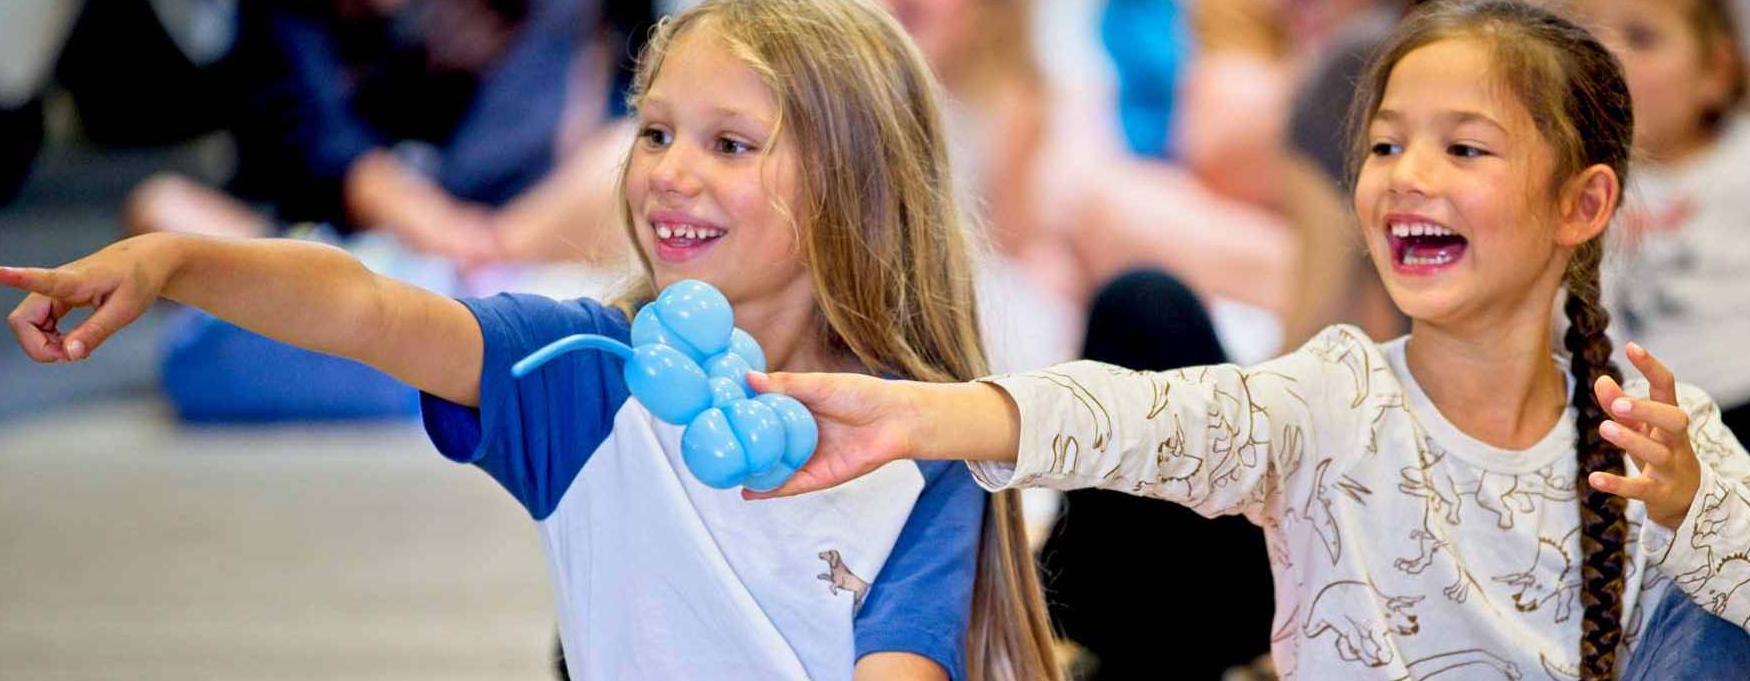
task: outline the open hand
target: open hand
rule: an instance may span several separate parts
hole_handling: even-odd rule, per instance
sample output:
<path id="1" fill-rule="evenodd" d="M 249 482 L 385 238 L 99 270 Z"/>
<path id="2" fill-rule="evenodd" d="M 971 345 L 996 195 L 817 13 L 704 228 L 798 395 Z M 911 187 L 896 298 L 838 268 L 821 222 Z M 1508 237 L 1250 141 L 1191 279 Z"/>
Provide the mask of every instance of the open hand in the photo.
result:
<path id="1" fill-rule="evenodd" d="M 1600 472 L 1592 473 L 1587 480 L 1591 486 L 1601 491 L 1644 502 L 1650 519 L 1669 529 L 1675 529 L 1686 516 L 1700 484 L 1700 467 L 1689 439 L 1687 413 L 1678 405 L 1675 377 L 1661 362 L 1639 345 L 1631 343 L 1625 349 L 1629 359 L 1648 379 L 1650 386 L 1648 399 L 1628 397 L 1619 385 L 1609 377 L 1600 377 L 1594 387 L 1597 401 L 1613 419 L 1600 425 L 1600 435 L 1621 448 L 1638 464 L 1639 474 L 1629 477 Z"/>
<path id="2" fill-rule="evenodd" d="M 83 360 L 110 336 L 135 320 L 154 302 L 167 277 L 168 268 L 162 258 L 148 257 L 144 239 L 131 239 L 116 244 L 85 258 L 55 269 L 0 267 L 0 285 L 31 292 L 7 318 L 7 323 L 26 355 L 40 363 Z M 84 307 L 94 308 L 92 315 L 77 327 L 63 334 L 58 322 L 72 310 Z"/>

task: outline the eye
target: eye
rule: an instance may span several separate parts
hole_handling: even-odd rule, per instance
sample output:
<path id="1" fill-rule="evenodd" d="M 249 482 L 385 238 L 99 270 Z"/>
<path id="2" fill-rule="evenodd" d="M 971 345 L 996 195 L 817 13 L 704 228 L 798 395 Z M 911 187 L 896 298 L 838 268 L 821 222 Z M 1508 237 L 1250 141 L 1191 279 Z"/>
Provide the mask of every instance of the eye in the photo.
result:
<path id="1" fill-rule="evenodd" d="M 1375 142 L 1370 147 L 1369 151 L 1370 155 L 1378 157 L 1400 154 L 1403 151 L 1401 145 L 1390 142 Z"/>
<path id="2" fill-rule="evenodd" d="M 1624 39 L 1630 48 L 1639 51 L 1647 51 L 1658 47 L 1661 41 L 1661 37 L 1657 31 L 1651 27 L 1644 24 L 1634 23 L 1626 27 L 1623 32 Z"/>
<path id="3" fill-rule="evenodd" d="M 646 144 L 653 147 L 664 147 L 668 145 L 672 142 L 672 134 L 668 131 L 658 127 L 653 126 L 649 126 L 642 129 L 639 134 L 640 139 Z"/>
<path id="4" fill-rule="evenodd" d="M 716 151 L 723 154 L 730 155 L 742 155 L 754 151 L 753 145 L 730 137 L 719 137 L 716 142 Z"/>
<path id="5" fill-rule="evenodd" d="M 1490 155 L 1487 151 L 1475 146 L 1467 144 L 1453 144 L 1448 147 L 1447 151 L 1451 155 L 1462 158 L 1478 158 Z"/>

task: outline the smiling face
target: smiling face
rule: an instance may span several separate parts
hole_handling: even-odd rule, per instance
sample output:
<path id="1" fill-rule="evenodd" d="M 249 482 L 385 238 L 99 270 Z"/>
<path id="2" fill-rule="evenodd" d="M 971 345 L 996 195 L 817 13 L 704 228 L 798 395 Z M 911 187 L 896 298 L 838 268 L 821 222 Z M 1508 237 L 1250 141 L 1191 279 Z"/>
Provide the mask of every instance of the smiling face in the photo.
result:
<path id="1" fill-rule="evenodd" d="M 714 284 L 736 303 L 813 290 L 798 250 L 799 227 L 793 224 L 788 211 L 799 202 L 798 156 L 787 136 L 778 134 L 779 103 L 758 72 L 736 56 L 706 22 L 687 30 L 670 46 L 638 109 L 639 136 L 630 154 L 625 175 L 625 192 L 635 237 L 653 272 L 657 289 L 689 277 Z"/>
<path id="2" fill-rule="evenodd" d="M 1396 304 L 1417 320 L 1450 321 L 1497 307 L 1524 305 L 1528 293 L 1558 287 L 1569 252 L 1556 244 L 1550 184 L 1555 165 L 1554 155 L 1525 110 L 1493 75 L 1490 52 L 1473 39 L 1447 39 L 1412 50 L 1393 67 L 1379 107 L 1367 131 L 1369 148 L 1356 183 L 1355 206 L 1370 254 Z"/>

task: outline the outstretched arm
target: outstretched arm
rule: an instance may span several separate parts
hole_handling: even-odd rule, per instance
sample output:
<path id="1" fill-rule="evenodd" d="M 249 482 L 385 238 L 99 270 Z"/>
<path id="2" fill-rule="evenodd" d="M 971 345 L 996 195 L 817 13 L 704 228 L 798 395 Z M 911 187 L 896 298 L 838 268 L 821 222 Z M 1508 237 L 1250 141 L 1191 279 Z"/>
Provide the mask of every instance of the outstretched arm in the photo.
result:
<path id="1" fill-rule="evenodd" d="M 8 324 L 26 354 L 41 363 L 84 359 L 113 334 L 135 320 L 160 296 L 197 307 L 245 328 L 292 345 L 362 361 L 420 389 L 461 404 L 476 404 L 483 343 L 479 326 L 464 306 L 454 300 L 372 273 L 344 251 L 324 245 L 286 240 L 224 240 L 172 234 L 154 234 L 121 241 L 85 258 L 54 269 L 0 268 L 0 284 L 31 292 L 8 318 Z M 58 323 L 71 309 L 93 307 L 94 313 L 78 327 L 63 333 Z"/>
<path id="2" fill-rule="evenodd" d="M 966 384 L 931 384 L 889 381 L 848 374 L 778 374 L 750 377 L 755 390 L 785 392 L 809 407 L 820 426 L 820 443 L 813 456 L 774 496 L 803 493 L 838 485 L 897 459 L 957 459 L 977 463 L 973 472 L 988 489 L 1032 485 L 1062 489 L 1097 487 L 1171 500 L 1208 516 L 1262 511 L 1264 501 L 1297 470 L 1310 439 L 1322 432 L 1341 439 L 1359 424 L 1374 368 L 1385 363 L 1375 346 L 1355 329 L 1339 327 L 1325 333 L 1300 351 L 1252 368 L 1223 365 L 1158 372 L 1136 372 L 1094 362 L 1078 362 Z M 1313 406 L 1322 404 L 1321 419 L 1315 422 Z"/>

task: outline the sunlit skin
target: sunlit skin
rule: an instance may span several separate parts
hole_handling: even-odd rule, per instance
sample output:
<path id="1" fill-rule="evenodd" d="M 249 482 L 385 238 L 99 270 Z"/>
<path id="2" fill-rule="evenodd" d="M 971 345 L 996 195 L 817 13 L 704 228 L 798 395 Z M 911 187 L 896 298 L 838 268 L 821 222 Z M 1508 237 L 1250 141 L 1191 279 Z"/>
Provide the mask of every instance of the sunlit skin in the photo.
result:
<path id="1" fill-rule="evenodd" d="M 812 280 L 798 248 L 799 228 L 786 212 L 799 203 L 798 157 L 794 141 L 776 131 L 780 115 L 778 101 L 757 72 L 734 55 L 707 23 L 684 33 L 671 47 L 638 110 L 638 137 L 629 156 L 625 186 L 636 242 L 652 266 L 658 289 L 681 279 L 699 279 L 719 287 L 734 306 L 737 324 L 763 342 L 771 366 L 792 370 L 849 369 L 845 360 L 830 355 L 816 334 L 797 331 L 812 328 L 816 305 Z"/>
<path id="2" fill-rule="evenodd" d="M 1681 162 L 1708 145 L 1714 133 L 1704 125 L 1704 113 L 1722 106 L 1738 67 L 1730 45 L 1722 39 L 1712 46 L 1698 34 L 1689 16 L 1691 0 L 1580 0 L 1574 7 L 1622 64 L 1634 103 L 1636 144 L 1650 162 L 1662 163 Z"/>

